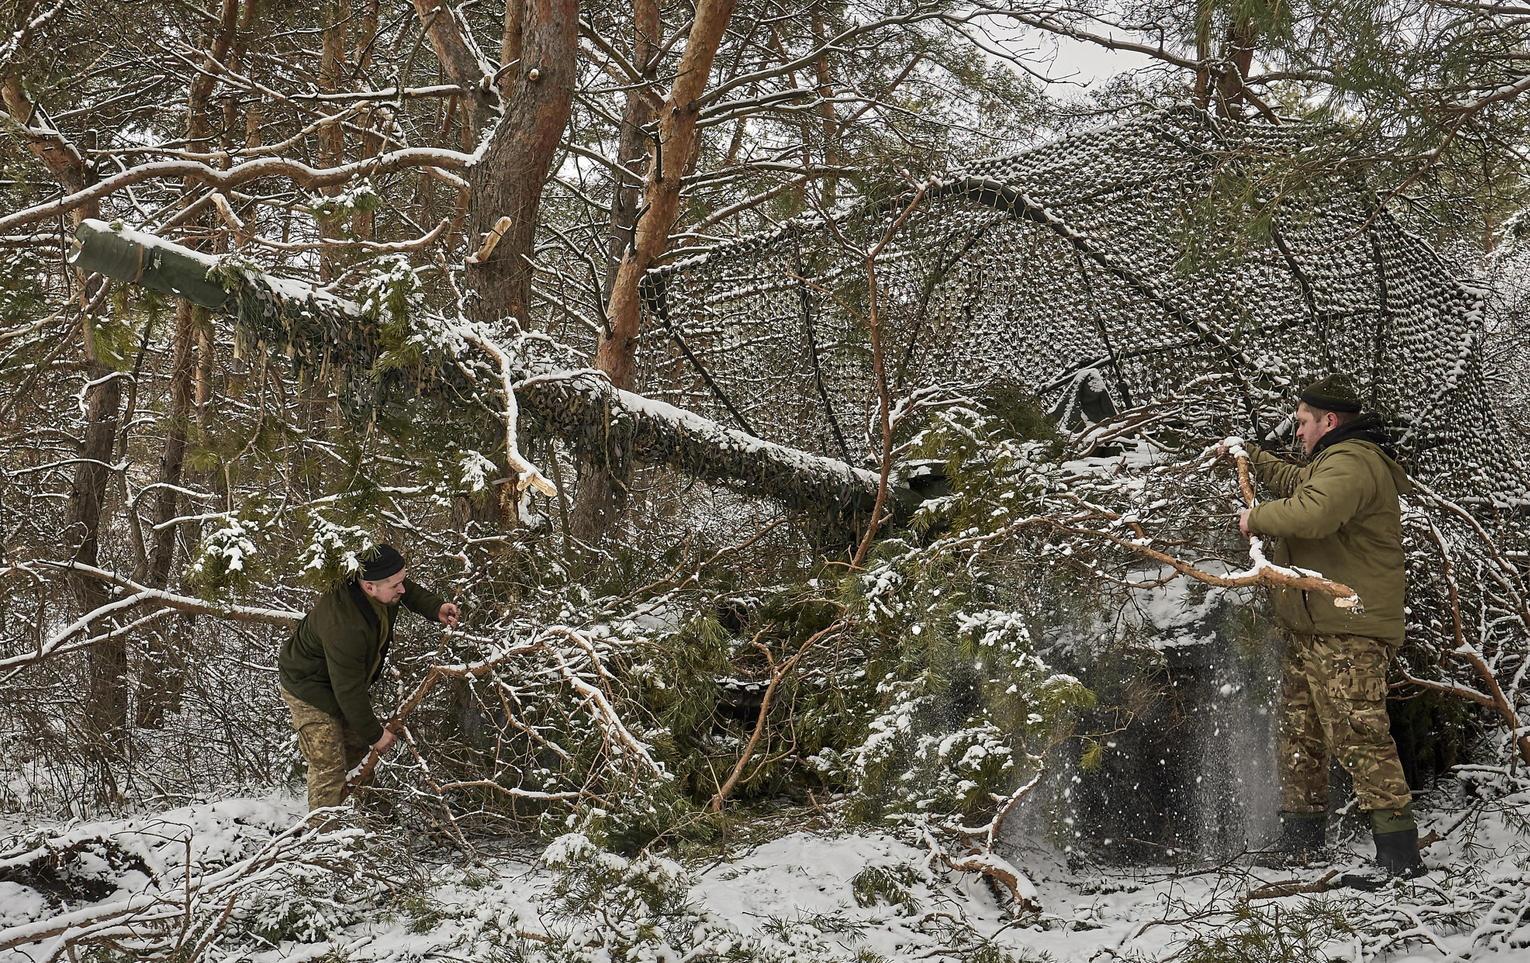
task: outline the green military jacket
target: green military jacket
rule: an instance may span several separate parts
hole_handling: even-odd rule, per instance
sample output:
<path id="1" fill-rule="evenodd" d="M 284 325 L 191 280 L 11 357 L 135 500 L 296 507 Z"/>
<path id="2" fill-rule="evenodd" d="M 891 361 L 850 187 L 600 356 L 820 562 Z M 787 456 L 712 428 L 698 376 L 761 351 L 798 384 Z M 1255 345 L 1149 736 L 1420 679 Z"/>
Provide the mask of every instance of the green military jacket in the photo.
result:
<path id="1" fill-rule="evenodd" d="M 1321 448 L 1308 464 L 1297 465 L 1249 445 L 1257 478 L 1279 497 L 1254 506 L 1247 521 L 1250 532 L 1279 539 L 1269 559 L 1279 565 L 1314 570 L 1357 591 L 1361 607 L 1348 609 L 1336 606 L 1328 596 L 1294 589 L 1272 589 L 1278 622 L 1293 632 L 1313 634 L 1354 634 L 1400 644 L 1404 636 L 1405 560 L 1402 543 L 1399 497 L 1412 489 L 1404 471 L 1376 442 L 1351 435 Z"/>
<path id="2" fill-rule="evenodd" d="M 322 596 L 281 648 L 278 663 L 280 683 L 293 696 L 325 712 L 338 717 L 370 744 L 381 737 L 383 729 L 373 710 L 368 693 L 369 686 L 379 678 L 392 638 L 399 604 L 385 606 L 365 595 L 357 581 L 346 581 Z M 402 605 L 435 622 L 444 599 L 406 579 Z"/>

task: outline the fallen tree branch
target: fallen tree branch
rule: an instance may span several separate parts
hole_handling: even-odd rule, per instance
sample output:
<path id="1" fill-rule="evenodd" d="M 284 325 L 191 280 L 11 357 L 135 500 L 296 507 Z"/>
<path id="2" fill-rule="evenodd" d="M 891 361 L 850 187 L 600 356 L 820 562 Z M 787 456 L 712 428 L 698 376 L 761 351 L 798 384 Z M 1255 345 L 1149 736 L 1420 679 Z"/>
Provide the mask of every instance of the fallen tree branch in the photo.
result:
<path id="1" fill-rule="evenodd" d="M 1440 553 L 1442 576 L 1446 581 L 1456 647 L 1444 653 L 1467 662 L 1487 691 L 1482 693 L 1463 686 L 1449 687 L 1443 684 L 1425 685 L 1429 688 L 1452 692 L 1494 709 L 1503 721 L 1524 762 L 1530 765 L 1530 731 L 1525 728 L 1514 704 L 1506 695 L 1494 671 L 1478 649 L 1467 640 L 1460 609 L 1460 596 L 1455 574 L 1454 558 L 1444 536 L 1432 520 L 1426 517 L 1426 532 Z M 1410 676 L 1409 681 L 1422 681 Z"/>
<path id="2" fill-rule="evenodd" d="M 507 461 L 511 470 L 520 475 L 515 486 L 520 493 L 530 486 L 546 497 L 557 497 L 558 489 L 541 471 L 522 456 L 518 447 L 517 427 L 518 407 L 515 393 L 513 365 L 501 347 L 477 332 L 470 332 L 466 339 L 493 358 L 501 373 L 501 392 L 504 399 L 503 418 Z"/>
<path id="3" fill-rule="evenodd" d="M 1333 596 L 1335 606 L 1348 607 L 1345 603 L 1358 598 L 1350 586 L 1312 574 L 1271 564 L 1259 554 L 1255 558 L 1255 564 L 1251 569 L 1225 576 L 1208 572 L 1165 552 L 1152 548 L 1138 540 L 1129 540 L 1104 532 L 1078 528 L 1039 516 L 1024 521 L 1045 524 L 1070 534 L 1105 540 L 1119 547 L 1167 565 L 1181 574 L 1209 585 L 1227 588 L 1257 586 L 1294 589 Z"/>
<path id="4" fill-rule="evenodd" d="M 1280 898 L 1293 895 L 1325 892 L 1332 888 L 1332 881 L 1343 872 L 1339 869 L 1332 869 L 1318 879 L 1306 881 L 1294 879 L 1268 883 L 1250 891 L 1244 899 L 1249 902 L 1266 899 Z"/>
<path id="5" fill-rule="evenodd" d="M 713 812 L 720 812 L 725 801 L 742 779 L 745 768 L 757 749 L 765 729 L 768 715 L 780 685 L 797 667 L 805 655 L 821 640 L 845 627 L 847 623 L 842 619 L 810 636 L 792 657 L 785 662 L 778 665 L 768 647 L 756 642 L 754 647 L 763 652 L 769 666 L 771 676 L 763 696 L 753 731 L 731 772 L 709 802 L 708 809 Z"/>
<path id="6" fill-rule="evenodd" d="M 97 579 L 135 593 L 131 598 L 134 605 L 151 602 L 187 613 L 214 616 L 234 621 L 283 625 L 292 625 L 302 620 L 304 613 L 295 610 L 257 607 L 209 601 L 146 586 L 122 575 L 78 562 L 43 560 L 16 564 L 18 570 L 27 570 L 33 565 Z M 85 624 L 96 615 L 105 613 L 98 610 L 76 622 L 76 627 Z M 119 607 L 125 600 L 119 600 L 102 608 Z"/>
<path id="7" fill-rule="evenodd" d="M 485 659 L 469 664 L 440 664 L 431 666 L 415 689 L 401 704 L 384 728 L 399 736 L 405 732 L 408 719 L 443 681 L 454 679 L 483 678 L 512 659 L 539 653 L 549 653 L 556 663 L 554 667 L 567 684 L 583 698 L 583 702 L 609 739 L 626 754 L 637 759 L 654 777 L 664 777 L 664 770 L 652 757 L 649 750 L 631 734 L 603 690 L 582 679 L 551 640 L 558 638 L 574 641 L 591 664 L 598 678 L 609 679 L 589 641 L 573 628 L 552 625 L 531 641 L 498 650 Z M 342 799 L 369 782 L 381 760 L 381 754 L 371 748 L 361 763 L 349 774 Z M 475 780 L 436 784 L 441 790 L 479 785 Z M 527 798 L 554 799 L 558 794 L 525 794 Z M 590 794 L 581 791 L 578 795 L 584 797 Z"/>
<path id="8" fill-rule="evenodd" d="M 920 826 L 929 855 L 929 862 L 940 862 L 954 871 L 976 873 L 991 881 L 1011 897 L 1013 913 L 1040 912 L 1039 894 L 1031 880 L 1009 862 L 991 852 L 976 851 L 960 857 L 953 857 L 936 841 L 926 822 Z"/>
<path id="9" fill-rule="evenodd" d="M 338 185 L 357 179 L 413 168 L 434 168 L 441 172 L 466 170 L 474 161 L 474 155 L 440 148 L 405 148 L 329 168 L 317 168 L 289 158 L 269 157 L 248 161 L 224 170 L 199 161 L 183 160 L 156 161 L 123 171 L 56 199 L 0 217 L 0 231 L 58 216 L 145 181 L 177 179 L 208 185 L 224 191 L 255 180 L 270 177 L 283 177 L 307 189 Z M 460 187 L 466 188 L 468 182 L 454 174 L 450 174 Z"/>
<path id="10" fill-rule="evenodd" d="M 615 465 L 629 458 L 649 465 L 664 465 L 700 479 L 725 484 L 844 524 L 870 511 L 880 486 L 880 475 L 840 461 L 760 439 L 675 406 L 616 388 L 600 371 L 567 368 L 538 360 L 515 361 L 512 369 L 518 410 L 538 431 L 556 436 L 582 452 Z M 236 316 L 242 337 L 274 354 L 286 354 L 295 365 L 318 371 L 332 365 L 372 371 L 382 350 L 375 322 L 356 304 L 301 281 L 269 276 L 245 263 L 228 263 L 144 233 L 86 219 L 76 233 L 81 246 L 74 259 L 79 268 L 186 298 L 197 304 Z M 419 373 L 417 391 L 459 398 L 479 394 L 457 364 L 435 363 Z M 436 317 L 429 326 L 462 334 L 461 326 Z M 378 397 L 351 399 L 376 408 Z"/>
<path id="11" fill-rule="evenodd" d="M 26 946 L 53 944 L 50 959 L 68 952 L 73 959 L 72 946 L 108 940 L 115 936 L 140 933 L 147 927 L 181 919 L 192 913 L 198 904 L 215 901 L 220 905 L 246 887 L 293 864 L 304 846 L 321 836 L 317 826 L 302 819 L 273 838 L 254 855 L 215 872 L 193 877 L 188 863 L 183 879 L 167 875 L 153 880 L 151 886 L 124 899 L 78 909 L 0 931 L 0 954 Z"/>

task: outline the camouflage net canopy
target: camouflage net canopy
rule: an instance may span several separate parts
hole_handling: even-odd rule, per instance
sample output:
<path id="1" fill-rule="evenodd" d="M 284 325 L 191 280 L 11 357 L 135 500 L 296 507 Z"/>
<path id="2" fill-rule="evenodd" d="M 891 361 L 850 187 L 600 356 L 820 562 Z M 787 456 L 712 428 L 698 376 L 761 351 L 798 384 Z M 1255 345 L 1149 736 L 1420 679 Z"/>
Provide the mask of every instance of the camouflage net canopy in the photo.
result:
<path id="1" fill-rule="evenodd" d="M 1351 371 L 1371 406 L 1394 422 L 1404 464 L 1443 495 L 1486 508 L 1528 503 L 1524 453 L 1507 449 L 1485 392 L 1481 360 L 1485 292 L 1455 279 L 1439 257 L 1384 210 L 1362 183 L 1333 163 L 1332 139 L 1311 128 L 1233 125 L 1182 109 L 1069 137 L 1016 156 L 984 161 L 893 201 L 833 216 L 800 216 L 766 235 L 721 245 L 651 273 L 644 299 L 652 329 L 666 334 L 647 348 L 651 381 L 644 390 L 770 439 L 853 462 L 866 457 L 876 394 L 867 330 L 868 254 L 914 203 L 875 263 L 883 343 L 895 398 L 931 384 L 1009 381 L 1062 408 L 1083 382 L 1104 383 L 1116 410 L 1151 405 L 1191 412 L 1208 428 L 1260 437 L 1290 411 L 1297 386 L 1333 370 Z"/>

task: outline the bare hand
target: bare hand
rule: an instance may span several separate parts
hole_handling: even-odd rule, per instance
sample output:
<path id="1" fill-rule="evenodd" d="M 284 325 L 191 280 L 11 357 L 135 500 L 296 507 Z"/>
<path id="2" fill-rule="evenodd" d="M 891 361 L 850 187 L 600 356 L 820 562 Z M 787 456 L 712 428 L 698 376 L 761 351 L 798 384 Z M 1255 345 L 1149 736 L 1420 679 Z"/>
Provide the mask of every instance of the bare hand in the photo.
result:
<path id="1" fill-rule="evenodd" d="M 1245 508 L 1240 511 L 1238 519 L 1238 526 L 1241 533 L 1246 537 L 1253 537 L 1248 525 L 1248 521 L 1251 509 Z"/>
<path id="2" fill-rule="evenodd" d="M 440 608 L 438 612 L 438 621 L 448 626 L 456 626 L 460 617 L 460 611 L 457 605 L 451 602 L 446 602 Z"/>
<path id="3" fill-rule="evenodd" d="M 388 752 L 397 741 L 397 736 L 390 730 L 384 729 L 382 736 L 370 748 L 380 755 Z"/>

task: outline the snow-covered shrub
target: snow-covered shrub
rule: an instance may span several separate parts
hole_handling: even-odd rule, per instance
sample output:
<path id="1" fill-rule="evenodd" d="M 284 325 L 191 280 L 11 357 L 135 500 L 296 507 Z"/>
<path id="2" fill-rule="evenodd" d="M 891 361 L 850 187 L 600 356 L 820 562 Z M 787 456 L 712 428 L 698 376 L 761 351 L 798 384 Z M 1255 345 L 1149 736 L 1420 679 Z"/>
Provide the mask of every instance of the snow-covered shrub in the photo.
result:
<path id="1" fill-rule="evenodd" d="M 417 318 L 421 324 L 440 324 L 427 318 L 422 310 L 424 303 L 424 284 L 415 268 L 405 256 L 391 256 L 378 259 L 358 291 L 363 311 L 378 322 L 379 341 L 383 350 L 377 362 L 380 368 L 403 368 L 417 364 L 439 338 L 424 339 L 413 329 Z"/>
<path id="2" fill-rule="evenodd" d="M 858 906 L 867 907 L 884 904 L 896 907 L 905 915 L 911 915 L 919 911 L 921 904 L 910 890 L 920 879 L 918 871 L 905 862 L 889 866 L 869 866 L 851 879 L 852 894 Z"/>
<path id="3" fill-rule="evenodd" d="M 1353 909 L 1344 898 L 1303 900 L 1293 907 L 1244 903 L 1231 914 L 1231 919 L 1219 918 L 1216 925 L 1198 928 L 1178 949 L 1175 959 L 1193 963 L 1303 963 L 1334 958 L 1330 951 L 1352 942 L 1357 928 L 1348 915 Z"/>
<path id="4" fill-rule="evenodd" d="M 299 551 L 295 560 L 300 567 L 304 580 L 314 586 L 327 588 L 343 578 L 347 578 L 359 571 L 362 558 L 378 544 L 370 532 L 359 526 L 338 524 L 316 511 L 309 513 L 309 538 Z"/>
<path id="5" fill-rule="evenodd" d="M 875 689 L 878 711 L 869 722 L 866 739 L 854 752 L 859 811 L 866 816 L 896 819 L 951 818 L 982 823 L 991 812 L 995 797 L 1004 798 L 1042 766 L 1041 756 L 1067 732 L 1072 712 L 1091 703 L 1091 693 L 1073 676 L 1053 671 L 1035 652 L 1031 636 L 1020 613 L 971 606 L 982 586 L 969 580 L 969 568 L 944 566 L 917 547 L 889 542 L 863 578 L 868 616 L 889 643 L 871 664 L 879 674 Z M 885 585 L 903 585 L 897 605 L 889 604 Z"/>
<path id="6" fill-rule="evenodd" d="M 329 939 L 365 918 L 376 895 L 375 888 L 355 879 L 341 883 L 329 869 L 315 866 L 297 866 L 289 873 L 251 888 L 249 895 L 238 902 L 231 915 L 229 929 L 221 938 L 226 942 L 252 940 L 258 943 L 274 944 L 283 942 L 316 943 Z"/>
<path id="7" fill-rule="evenodd" d="M 709 958 L 752 959 L 752 953 L 737 952 L 745 941 L 735 931 L 700 914 L 689 901 L 691 878 L 678 863 L 645 853 L 630 859 L 597 847 L 587 836 L 576 833 L 559 837 L 545 850 L 541 862 L 555 873 L 551 896 L 551 915 L 561 923 L 562 952 L 549 956 L 570 963 L 593 963 L 597 961 L 678 959 L 690 952 L 700 955 L 710 948 Z"/>
<path id="8" fill-rule="evenodd" d="M 335 194 L 314 194 L 307 199 L 307 208 L 318 221 L 334 224 L 357 213 L 372 213 L 381 209 L 383 201 L 371 180 L 363 180 Z"/>
<path id="9" fill-rule="evenodd" d="M 844 597 L 848 610 L 869 635 L 867 668 L 874 708 L 861 743 L 853 751 L 858 813 L 868 818 L 979 826 L 992 817 L 995 805 L 1037 774 L 1046 753 L 1068 734 L 1075 711 L 1092 704 L 1092 694 L 1073 676 L 1053 670 L 1038 654 L 1033 627 L 1058 616 L 1051 597 L 1062 594 L 1048 560 L 1035 558 L 1035 540 L 1009 524 L 1032 513 L 1050 489 L 1056 448 L 1051 438 L 1016 437 L 1017 431 L 1044 435 L 1026 406 L 1010 398 L 1002 416 L 962 398 L 938 407 L 928 423 L 906 442 L 906 452 L 943 458 L 949 493 L 927 501 L 913 514 L 907 534 L 887 536 L 870 554 L 864 571 L 846 579 Z"/>
<path id="10" fill-rule="evenodd" d="M 187 578 L 190 585 L 203 592 L 213 593 L 233 586 L 254 574 L 257 551 L 257 539 L 261 530 L 260 519 L 224 514 L 213 517 L 205 523 L 204 534 L 187 567 Z"/>

